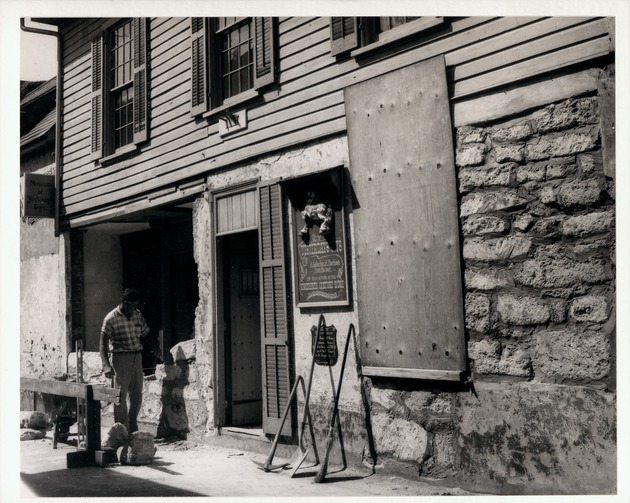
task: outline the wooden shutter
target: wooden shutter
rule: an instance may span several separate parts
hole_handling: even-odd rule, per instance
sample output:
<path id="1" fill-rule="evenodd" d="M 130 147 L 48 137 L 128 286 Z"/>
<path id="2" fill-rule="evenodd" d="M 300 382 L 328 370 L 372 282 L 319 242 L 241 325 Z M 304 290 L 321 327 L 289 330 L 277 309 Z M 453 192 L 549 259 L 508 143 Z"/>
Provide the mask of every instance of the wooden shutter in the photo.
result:
<path id="1" fill-rule="evenodd" d="M 279 184 L 259 185 L 259 221 L 261 312 L 261 330 L 263 385 L 263 429 L 265 433 L 274 434 L 280 429 L 281 418 L 287 405 L 291 386 L 290 379 L 287 288 L 285 268 L 284 240 L 283 196 Z M 291 412 L 282 429 L 282 435 L 291 435 Z"/>
<path id="2" fill-rule="evenodd" d="M 273 18 L 267 17 L 258 17 L 254 18 L 255 26 L 255 62 L 254 87 L 256 88 L 273 83 L 275 80 L 275 50 L 274 46 L 275 42 Z"/>
<path id="3" fill-rule="evenodd" d="M 103 86 L 103 36 L 101 35 L 92 40 L 91 45 L 91 154 L 90 159 L 93 160 L 101 158 L 103 153 L 103 94 L 102 90 Z"/>
<path id="4" fill-rule="evenodd" d="M 359 316 L 361 331 L 361 356 L 364 374 L 427 379 L 459 380 L 465 368 L 465 342 L 461 278 L 457 189 L 446 73 L 443 57 L 437 57 L 364 82 L 345 89 L 346 111 L 352 185 L 360 207 L 353 212 Z"/>
<path id="5" fill-rule="evenodd" d="M 209 82 L 207 46 L 208 34 L 206 19 L 199 17 L 192 17 L 191 22 L 191 115 L 198 115 L 207 111 L 209 104 Z"/>
<path id="6" fill-rule="evenodd" d="M 358 47 L 358 18 L 354 17 L 330 17 L 331 39 L 331 54 L 334 56 Z"/>
<path id="7" fill-rule="evenodd" d="M 134 123 L 134 143 L 138 143 L 147 140 L 148 136 L 148 105 L 147 70 L 148 66 L 147 61 L 147 32 L 148 22 L 147 18 L 133 18 L 134 40 L 134 96 L 133 111 L 134 115 L 133 119 Z"/>

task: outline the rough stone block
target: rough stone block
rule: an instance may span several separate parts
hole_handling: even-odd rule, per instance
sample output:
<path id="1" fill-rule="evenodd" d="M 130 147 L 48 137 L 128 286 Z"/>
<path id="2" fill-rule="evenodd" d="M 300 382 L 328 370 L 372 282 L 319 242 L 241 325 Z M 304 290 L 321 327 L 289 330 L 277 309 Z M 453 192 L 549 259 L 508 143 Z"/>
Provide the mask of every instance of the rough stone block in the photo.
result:
<path id="1" fill-rule="evenodd" d="M 115 423 L 106 434 L 106 437 L 102 445 L 103 449 L 107 449 L 115 451 L 122 447 L 129 441 L 130 437 L 127 428 L 121 423 Z"/>
<path id="2" fill-rule="evenodd" d="M 520 163 L 524 161 L 525 155 L 525 145 L 520 145 L 507 145 L 495 146 L 492 151 L 494 158 L 497 163 L 513 162 Z"/>
<path id="3" fill-rule="evenodd" d="M 526 232 L 532 225 L 534 221 L 534 217 L 530 214 L 526 213 L 527 214 L 518 215 L 514 220 L 512 227 L 522 232 Z"/>
<path id="4" fill-rule="evenodd" d="M 373 415 L 372 420 L 372 425 L 376 449 L 378 454 L 382 456 L 394 456 L 401 461 L 415 462 L 420 464 L 426 451 L 428 439 L 427 432 L 417 423 L 400 418 L 392 418 L 387 414 L 378 413 Z"/>
<path id="5" fill-rule="evenodd" d="M 610 210 L 608 211 L 600 211 L 598 212 L 572 216 L 566 219 L 561 226 L 562 234 L 568 237 L 582 237 L 609 231 L 612 227 L 614 222 L 614 212 Z"/>
<path id="6" fill-rule="evenodd" d="M 526 156 L 528 160 L 533 161 L 548 159 L 552 157 L 558 157 L 576 154 L 594 149 L 597 144 L 597 130 L 588 132 L 573 132 L 558 136 L 542 137 L 535 142 L 531 140 L 527 143 Z"/>
<path id="7" fill-rule="evenodd" d="M 511 176 L 514 164 L 508 163 L 509 164 L 476 167 L 472 168 L 464 168 L 460 169 L 458 174 L 459 182 L 459 187 L 461 192 L 467 192 L 476 188 L 480 188 L 496 186 L 509 186 L 511 180 Z"/>
<path id="8" fill-rule="evenodd" d="M 465 271 L 465 284 L 467 289 L 472 290 L 477 290 L 488 291 L 493 290 L 507 286 L 514 286 L 514 281 L 511 275 L 508 271 L 501 269 L 483 269 L 478 271 L 467 268 Z"/>
<path id="9" fill-rule="evenodd" d="M 468 127 L 463 127 L 457 130 L 457 134 L 460 144 L 481 143 L 485 141 L 486 137 L 486 133 L 482 128 Z"/>
<path id="10" fill-rule="evenodd" d="M 370 393 L 370 400 L 373 406 L 379 406 L 385 410 L 389 410 L 395 406 L 396 402 L 395 397 L 401 393 L 397 390 L 375 387 L 377 386 L 372 386 Z"/>
<path id="11" fill-rule="evenodd" d="M 535 122 L 537 130 L 543 132 L 555 131 L 588 124 L 594 124 L 598 122 L 597 105 L 595 98 L 586 98 L 582 99 L 573 99 L 557 104 L 549 105 L 544 109 L 533 114 L 533 118 Z"/>
<path id="12" fill-rule="evenodd" d="M 491 215 L 480 215 L 476 216 L 472 216 L 465 221 L 462 227 L 464 235 L 481 235 L 493 233 L 503 233 L 509 230 L 510 223 L 499 217 Z"/>
<path id="13" fill-rule="evenodd" d="M 527 200 L 521 197 L 513 191 L 504 191 L 500 192 L 476 193 L 463 198 L 460 211 L 461 217 L 464 217 L 480 213 L 488 213 L 496 211 L 513 209 L 526 204 Z"/>
<path id="14" fill-rule="evenodd" d="M 521 141 L 527 138 L 533 134 L 533 130 L 530 122 L 526 121 L 508 127 L 504 127 L 491 132 L 491 138 L 493 142 L 505 143 Z"/>
<path id="15" fill-rule="evenodd" d="M 523 285 L 539 288 L 562 288 L 579 284 L 596 284 L 613 278 L 612 271 L 606 260 L 590 258 L 585 261 L 578 261 L 561 257 L 551 258 L 528 259 L 523 263 L 519 271 L 515 273 L 514 277 L 517 282 Z"/>
<path id="16" fill-rule="evenodd" d="M 602 193 L 602 188 L 599 181 L 590 179 L 592 180 L 575 180 L 562 185 L 559 190 L 558 199 L 561 205 L 566 208 L 571 208 L 577 206 L 585 206 L 592 205 L 600 201 Z"/>
<path id="17" fill-rule="evenodd" d="M 507 294 L 503 294 L 498 297 L 497 306 L 497 311 L 501 320 L 509 324 L 524 325 L 529 325 L 545 323 L 550 320 L 550 306 L 538 298 L 524 295 L 519 296 Z"/>
<path id="18" fill-rule="evenodd" d="M 521 236 L 509 236 L 509 237 L 486 240 L 479 238 L 474 238 L 465 240 L 463 251 L 463 255 L 466 260 L 471 260 L 487 262 L 502 260 L 521 258 L 527 256 L 532 245 L 531 239 Z"/>
<path id="19" fill-rule="evenodd" d="M 196 348 L 195 339 L 184 341 L 177 344 L 171 348 L 170 352 L 175 362 L 191 360 L 195 359 L 196 355 Z"/>
<path id="20" fill-rule="evenodd" d="M 531 362 L 529 354 L 526 348 L 521 348 L 515 344 L 503 344 L 496 340 L 482 340 L 469 343 L 469 357 L 474 363 L 474 371 L 476 374 L 489 375 L 494 374 L 527 377 L 531 374 Z"/>
<path id="21" fill-rule="evenodd" d="M 610 369 L 610 347 L 607 335 L 601 332 L 574 327 L 561 330 L 545 330 L 538 332 L 535 336 L 535 357 L 533 361 L 534 371 L 537 379 L 548 378 L 555 378 L 581 380 L 602 379 L 608 376 Z"/>
<path id="22" fill-rule="evenodd" d="M 567 317 L 567 313 L 566 302 L 562 300 L 555 300 L 549 303 L 550 309 L 550 321 L 553 323 L 561 323 L 565 321 Z"/>
<path id="23" fill-rule="evenodd" d="M 39 429 L 46 429 L 50 423 L 51 419 L 49 415 L 43 412 L 39 411 L 21 411 L 20 416 L 20 424 L 22 428 Z"/>
<path id="24" fill-rule="evenodd" d="M 591 153 L 585 153 L 587 154 L 582 154 L 577 157 L 577 165 L 579 169 L 582 176 L 590 175 L 597 172 L 599 173 L 603 173 L 602 159 L 601 155 L 595 155 Z"/>
<path id="25" fill-rule="evenodd" d="M 562 178 L 575 175 L 577 169 L 574 156 L 569 158 L 559 159 L 552 159 L 546 166 L 546 178 L 549 180 L 553 179 Z"/>
<path id="26" fill-rule="evenodd" d="M 608 320 L 607 307 L 607 301 L 605 296 L 595 295 L 590 295 L 574 299 L 571 304 L 569 312 L 571 317 L 577 321 L 582 322 L 604 322 Z"/>
<path id="27" fill-rule="evenodd" d="M 540 200 L 543 204 L 547 205 L 555 203 L 557 200 L 557 190 L 552 186 L 546 186 L 541 189 L 540 194 Z"/>
<path id="28" fill-rule="evenodd" d="M 466 323 L 466 328 L 480 332 L 486 332 L 490 326 L 490 301 L 487 295 L 479 294 L 467 294 L 465 301 Z"/>
<path id="29" fill-rule="evenodd" d="M 153 436 L 149 432 L 139 431 L 131 434 L 128 444 L 123 447 L 121 454 L 121 463 L 131 465 L 148 465 L 153 463 L 156 450 L 154 445 Z"/>
<path id="30" fill-rule="evenodd" d="M 516 181 L 520 183 L 532 182 L 539 182 L 545 180 L 547 168 L 545 164 L 538 163 L 519 167 L 516 172 Z"/>
<path id="31" fill-rule="evenodd" d="M 562 221 L 563 217 L 557 216 L 550 217 L 544 218 L 538 220 L 534 225 L 531 230 L 530 234 L 542 238 L 550 239 L 551 238 L 556 238 L 560 236 L 560 232 L 559 227 Z"/>
<path id="32" fill-rule="evenodd" d="M 488 383 L 478 382 L 475 386 L 476 393 L 460 393 L 455 396 L 454 415 L 455 454 L 463 486 L 472 490 L 503 494 L 616 494 L 617 455 L 616 436 L 616 394 L 593 388 L 532 383 Z"/>
<path id="33" fill-rule="evenodd" d="M 482 143 L 476 143 L 472 144 L 468 144 L 464 147 L 459 149 L 456 155 L 456 164 L 458 167 L 473 166 L 483 164 L 485 160 L 485 145 Z"/>
<path id="34" fill-rule="evenodd" d="M 43 430 L 39 429 L 25 428 L 21 428 L 20 431 L 20 441 L 35 440 L 44 438 L 47 433 Z"/>

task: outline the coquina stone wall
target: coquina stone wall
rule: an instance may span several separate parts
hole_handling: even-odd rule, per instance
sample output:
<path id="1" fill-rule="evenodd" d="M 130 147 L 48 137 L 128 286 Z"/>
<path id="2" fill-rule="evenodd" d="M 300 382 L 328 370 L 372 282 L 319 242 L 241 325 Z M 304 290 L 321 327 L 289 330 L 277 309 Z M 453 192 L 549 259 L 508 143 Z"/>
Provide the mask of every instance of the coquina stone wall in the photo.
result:
<path id="1" fill-rule="evenodd" d="M 453 413 L 455 465 L 459 474 L 470 486 L 498 492 L 551 493 L 614 493 L 616 468 L 614 351 L 615 341 L 615 211 L 614 170 L 604 164 L 602 146 L 602 116 L 613 112 L 597 95 L 564 100 L 507 121 L 457 129 L 457 158 L 464 268 L 466 322 L 469 335 L 468 352 L 473 378 L 471 392 L 454 395 Z"/>
<path id="2" fill-rule="evenodd" d="M 379 466 L 394 467 L 416 476 L 451 478 L 470 490 L 516 494 L 610 494 L 616 491 L 615 299 L 615 216 L 614 143 L 614 86 L 610 71 L 601 71 L 600 91 L 595 95 L 567 99 L 498 121 L 461 127 L 455 131 L 457 172 L 459 188 L 465 313 L 470 381 L 462 385 L 425 385 L 411 381 L 367 380 L 373 449 Z"/>

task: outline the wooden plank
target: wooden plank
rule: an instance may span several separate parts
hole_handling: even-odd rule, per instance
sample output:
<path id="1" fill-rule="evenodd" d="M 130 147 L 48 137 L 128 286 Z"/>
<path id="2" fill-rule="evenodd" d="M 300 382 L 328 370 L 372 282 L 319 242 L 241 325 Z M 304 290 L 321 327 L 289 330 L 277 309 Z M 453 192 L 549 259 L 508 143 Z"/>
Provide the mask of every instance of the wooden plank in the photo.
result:
<path id="1" fill-rule="evenodd" d="M 517 45 L 466 64 L 461 64 L 454 67 L 453 81 L 461 80 L 527 59 L 546 52 L 550 52 L 582 41 L 608 33 L 608 24 L 606 19 L 601 19 L 588 23 L 575 26 L 570 25 L 579 22 L 574 18 L 569 18 L 565 23 L 569 28 L 542 37 L 539 29 L 529 36 L 535 39 Z M 512 42 L 519 41 L 516 33 Z M 446 63 L 451 65 L 449 56 Z"/>
<path id="2" fill-rule="evenodd" d="M 595 91 L 597 90 L 598 80 L 598 70 L 586 70 L 580 72 L 544 80 L 469 100 L 456 102 L 453 106 L 453 119 L 454 127 L 476 124 L 499 119 L 531 109 L 540 107 L 553 102 Z"/>
<path id="3" fill-rule="evenodd" d="M 295 44 L 301 45 L 303 44 L 303 40 L 318 32 L 327 31 L 329 36 L 329 22 L 327 17 L 316 17 L 314 18 L 304 18 L 305 22 L 291 30 L 287 30 L 283 29 L 279 30 L 279 35 L 280 53 L 282 57 L 282 51 Z M 294 51 L 296 49 L 287 49 L 290 51 Z"/>
<path id="4" fill-rule="evenodd" d="M 362 375 L 372 377 L 402 378 L 411 379 L 433 380 L 446 381 L 462 381 L 462 371 L 457 371 L 422 369 L 409 369 L 385 367 L 362 366 Z"/>
<path id="5" fill-rule="evenodd" d="M 34 391 L 37 392 L 72 397 L 79 398 L 84 400 L 88 398 L 88 390 L 90 385 L 68 381 L 50 381 L 20 377 L 20 386 L 22 390 Z"/>
<path id="6" fill-rule="evenodd" d="M 609 41 L 607 35 L 599 38 L 581 43 L 576 45 L 534 58 L 468 79 L 457 82 L 452 85 L 451 97 L 459 98 L 531 77 L 547 72 L 556 70 L 584 61 L 609 54 Z"/>
<path id="7" fill-rule="evenodd" d="M 154 180 L 166 173 L 173 171 L 172 164 L 186 155 L 186 149 L 174 145 L 174 150 L 169 154 L 160 156 L 160 166 L 153 163 L 148 163 L 141 165 L 135 164 L 132 170 L 126 170 L 126 176 L 121 178 L 117 173 L 107 170 L 107 174 L 79 187 L 69 187 L 64 190 L 63 200 L 64 204 L 69 205 L 90 199 L 95 204 L 104 199 L 111 197 L 110 193 L 129 188 L 148 180 Z M 299 117 L 255 132 L 248 135 L 253 142 L 261 141 L 293 131 L 301 129 L 307 125 L 316 124 L 344 115 L 343 104 L 330 108 L 322 109 L 306 117 Z M 219 144 L 215 148 L 225 153 L 227 144 Z M 196 151 L 200 148 L 195 142 L 191 142 L 190 150 Z M 214 157 L 211 149 L 205 148 L 209 158 Z"/>
<path id="8" fill-rule="evenodd" d="M 305 136 L 310 139 L 314 139 L 345 131 L 346 127 L 345 117 L 334 120 L 332 123 L 326 123 L 314 126 L 306 131 L 296 131 L 287 135 L 271 139 L 263 144 L 253 145 L 230 154 L 225 158 L 228 164 L 239 162 L 266 152 L 283 149 L 304 141 Z M 145 208 L 147 203 L 143 201 L 138 203 L 131 204 L 127 201 L 118 204 L 115 199 L 108 198 L 109 204 L 93 211 L 89 216 L 80 215 L 81 211 L 94 209 L 89 203 L 82 206 L 67 208 L 68 224 L 73 227 L 98 223 L 135 211 L 140 211 Z M 202 152 L 188 158 L 180 160 L 173 172 L 164 177 L 163 185 L 174 183 L 181 179 L 184 172 L 189 176 L 202 175 L 219 168 L 213 164 L 209 166 L 208 161 Z M 165 204 L 182 199 L 195 191 L 186 194 L 176 195 L 156 201 L 155 205 Z M 146 187 L 147 191 L 160 186 L 158 182 Z"/>
<path id="9" fill-rule="evenodd" d="M 448 53 L 446 56 L 446 62 L 447 66 L 458 66 L 476 59 L 484 57 L 490 54 L 499 53 L 508 48 L 531 40 L 544 35 L 549 34 L 567 27 L 582 23 L 593 18 L 577 17 L 550 17 L 552 18 L 535 19 L 531 19 L 527 22 L 507 32 L 501 33 L 476 43 L 464 46 Z"/>
<path id="10" fill-rule="evenodd" d="M 91 387 L 92 387 L 93 399 L 95 400 L 113 403 L 117 404 L 120 403 L 120 390 L 108 386 L 102 385 L 92 384 Z"/>

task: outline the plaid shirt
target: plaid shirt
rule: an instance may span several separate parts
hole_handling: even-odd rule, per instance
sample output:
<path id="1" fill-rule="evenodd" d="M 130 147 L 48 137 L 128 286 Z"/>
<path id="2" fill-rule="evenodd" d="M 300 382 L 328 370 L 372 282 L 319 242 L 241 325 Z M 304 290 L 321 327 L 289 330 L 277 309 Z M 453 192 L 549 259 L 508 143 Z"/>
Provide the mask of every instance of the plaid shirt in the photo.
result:
<path id="1" fill-rule="evenodd" d="M 111 346 L 111 353 L 126 352 L 133 352 L 142 350 L 141 338 L 148 334 L 149 329 L 143 316 L 137 308 L 128 319 L 119 306 L 106 315 L 101 330 L 108 336 Z"/>

